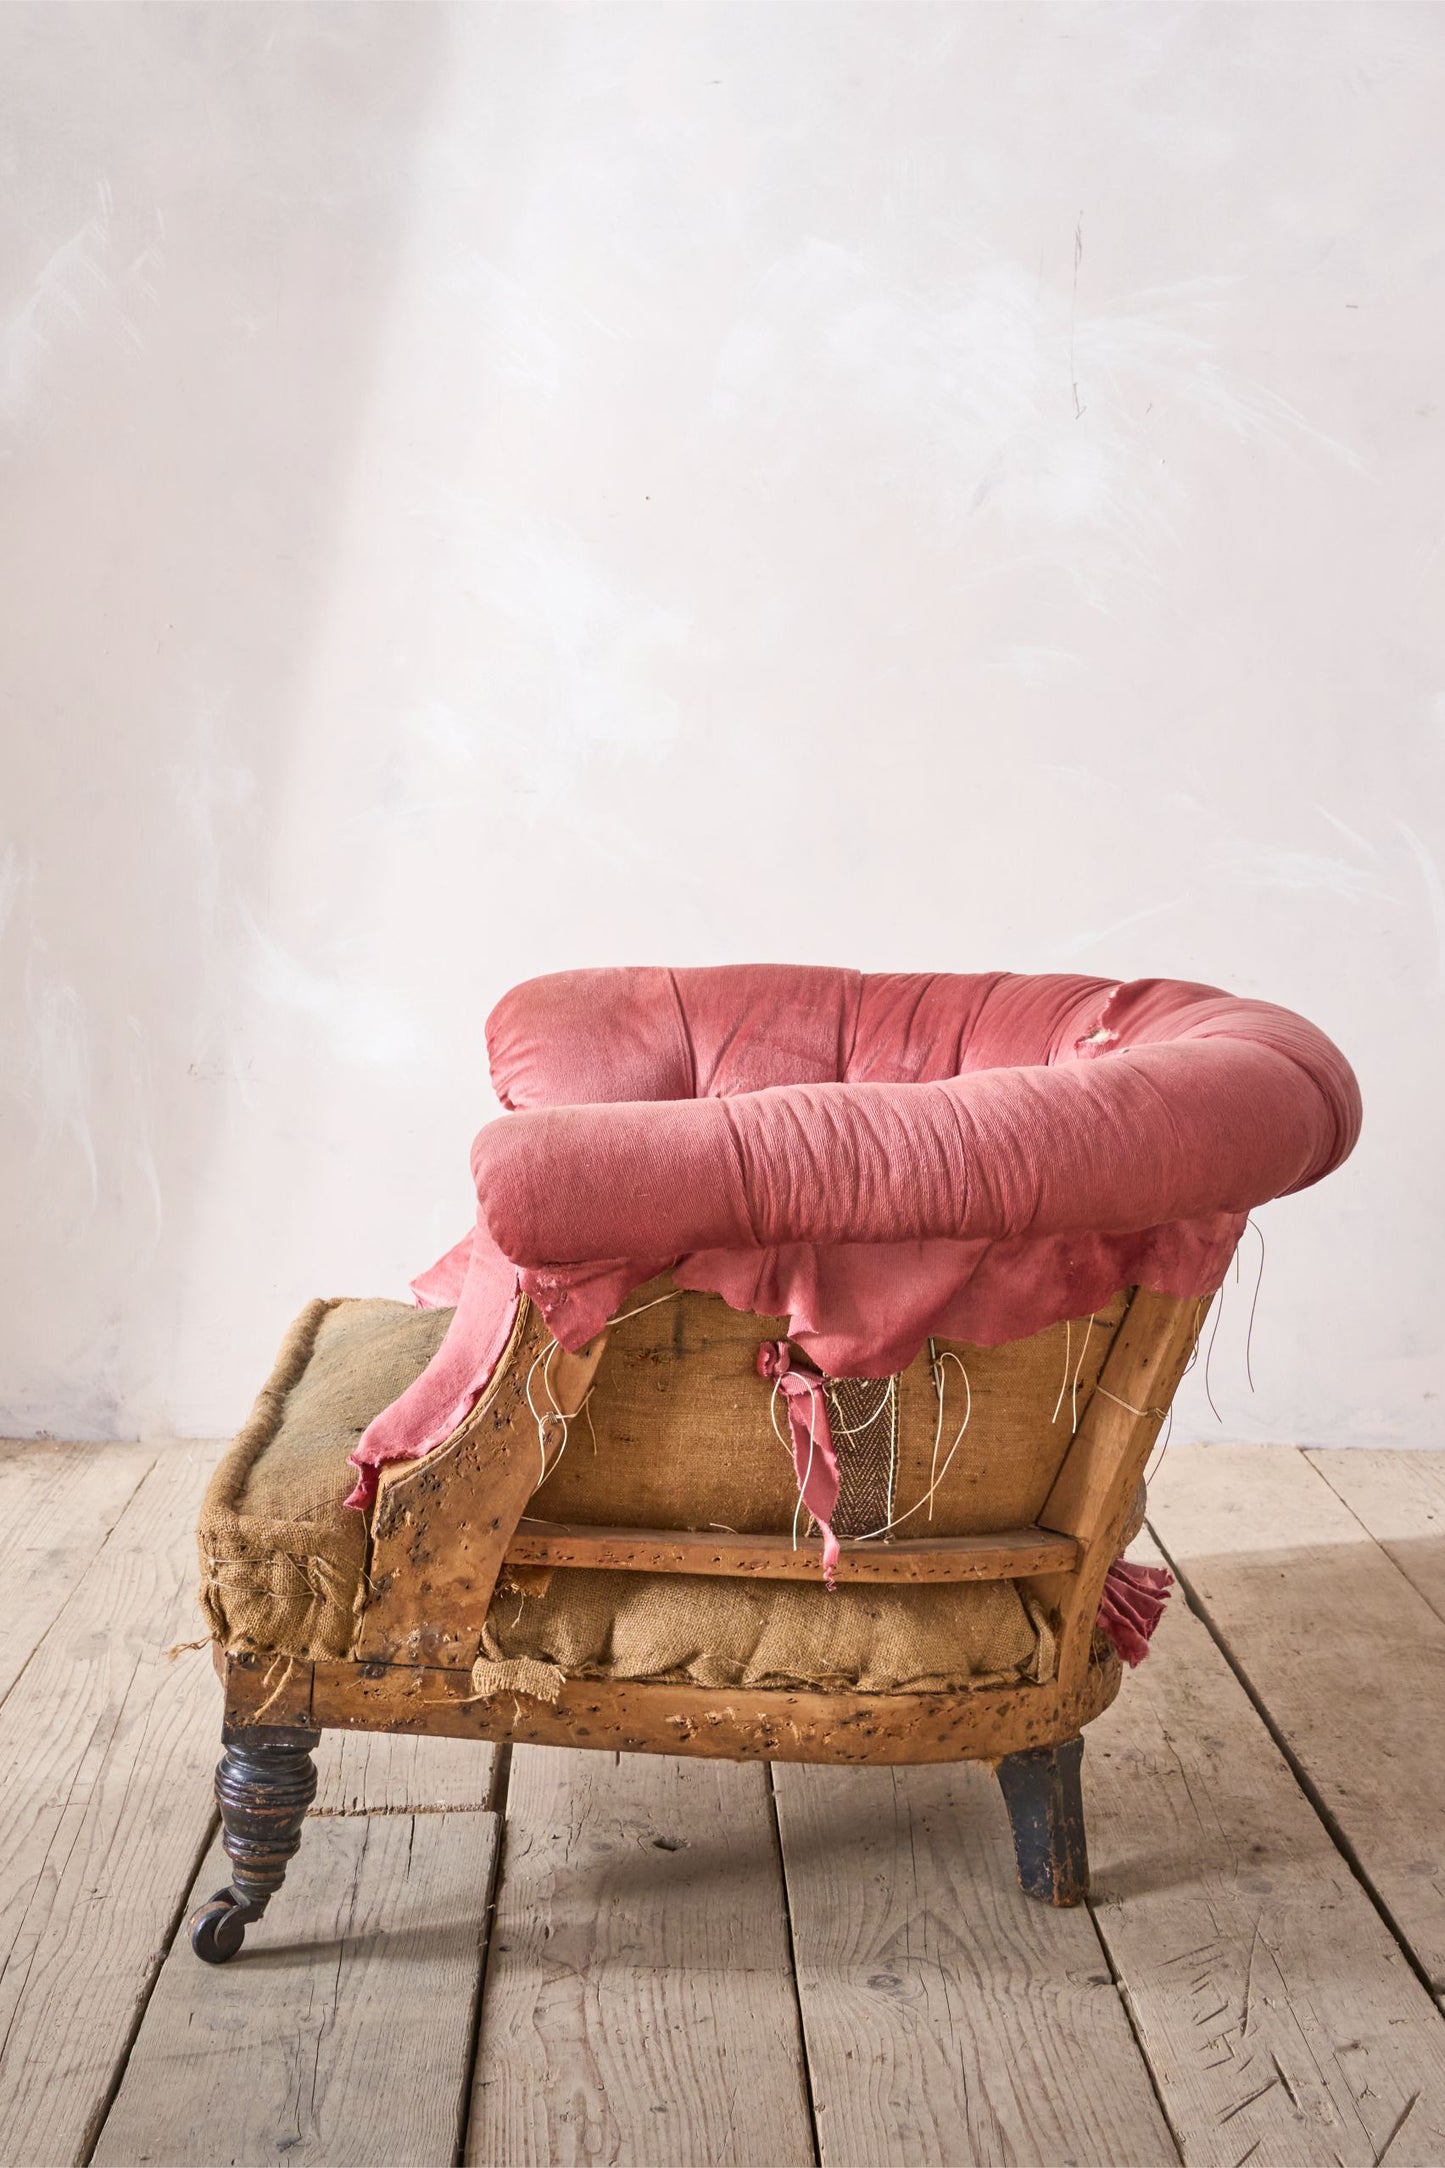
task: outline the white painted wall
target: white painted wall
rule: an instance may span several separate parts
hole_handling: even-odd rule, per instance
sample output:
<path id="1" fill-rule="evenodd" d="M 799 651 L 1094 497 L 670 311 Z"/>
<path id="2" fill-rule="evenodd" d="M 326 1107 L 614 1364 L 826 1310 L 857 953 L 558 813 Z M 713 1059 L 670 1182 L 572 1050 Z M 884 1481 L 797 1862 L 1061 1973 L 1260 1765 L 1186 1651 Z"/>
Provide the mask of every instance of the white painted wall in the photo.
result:
<path id="1" fill-rule="evenodd" d="M 1212 1382 L 1229 1437 L 1442 1444 L 1442 997 L 1445 993 L 1445 326 L 1440 201 L 1445 10 L 1407 7 L 747 4 L 44 5 L 0 9 L 0 472 L 3 855 L 3 1427 L 87 1436 L 236 1423 L 290 1314 L 313 1292 L 395 1292 L 469 1221 L 468 1139 L 489 1111 L 480 1023 L 509 982 L 566 964 L 758 958 L 1192 975 L 1298 1006 L 1342 1041 L 1365 1087 L 1366 1136 L 1341 1176 L 1260 1215 L 1270 1246 L 1248 1393 L 1241 1348 L 1255 1257 L 1228 1296 Z M 1195 1389 L 1176 1436 L 1222 1434 Z"/>

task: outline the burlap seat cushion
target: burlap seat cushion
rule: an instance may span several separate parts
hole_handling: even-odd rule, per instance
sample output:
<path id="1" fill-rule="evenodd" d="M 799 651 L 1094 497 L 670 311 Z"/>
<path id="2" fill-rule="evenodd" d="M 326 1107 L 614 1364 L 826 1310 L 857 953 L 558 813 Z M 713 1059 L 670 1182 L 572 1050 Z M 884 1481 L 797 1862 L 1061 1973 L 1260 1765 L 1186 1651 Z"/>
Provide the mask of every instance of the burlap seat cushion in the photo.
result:
<path id="1" fill-rule="evenodd" d="M 818 1583 L 564 1570 L 500 1587 L 486 1622 L 477 1676 L 481 1691 L 555 1692 L 562 1675 L 740 1685 L 839 1685 L 866 1691 L 953 1688 L 1048 1675 L 1055 1656 L 1049 1628 L 1012 1583 L 842 1586 L 831 1595 Z M 369 1421 L 420 1372 L 439 1344 L 452 1313 L 374 1299 L 313 1303 L 292 1328 L 251 1417 L 211 1480 L 199 1524 L 202 1603 L 216 1640 L 233 1652 L 272 1652 L 313 1660 L 346 1655 L 363 1598 L 368 1516 L 343 1506 L 355 1473 L 346 1456 Z M 734 1312 L 713 1295 L 672 1295 L 665 1280 L 651 1308 L 614 1326 L 586 1420 L 574 1419 L 567 1451 L 528 1508 L 537 1517 L 629 1525 L 763 1529 L 791 1526 L 797 1495 L 790 1462 L 768 1419 L 769 1389 L 752 1366 L 759 1341 L 780 1331 L 780 1322 Z M 1055 1423 L 1066 1336 L 1063 1329 L 1009 1349 L 963 1350 L 976 1400 L 965 1454 L 938 1493 L 931 1533 L 999 1527 L 1032 1517 L 1068 1440 L 1068 1398 Z M 927 1374 L 902 1384 L 898 1428 L 898 1503 L 925 1487 L 937 1412 Z M 1085 1397 L 1118 1319 L 1112 1308 L 1085 1346 L 1081 1324 L 1072 1342 Z"/>
<path id="2" fill-rule="evenodd" d="M 343 1300 L 313 1302 L 293 1324 L 250 1417 L 211 1479 L 198 1523 L 201 1604 L 216 1640 L 231 1651 L 274 1651 L 312 1660 L 345 1655 L 350 1646 L 367 1542 L 367 1517 L 342 1505 L 356 1478 L 346 1456 L 371 1419 L 414 1379 L 439 1346 L 452 1312 L 419 1310 L 390 1300 Z"/>
<path id="3" fill-rule="evenodd" d="M 868 1692 L 953 1690 L 1052 1675 L 1056 1646 L 1044 1616 L 1010 1582 L 913 1585 L 845 1584 L 830 1593 L 815 1583 L 558 1569 L 542 1594 L 499 1591 L 488 1616 L 474 1687 L 487 1693 L 521 1690 L 553 1699 L 566 1677 L 664 1681 L 716 1687 L 833 1687 Z"/>

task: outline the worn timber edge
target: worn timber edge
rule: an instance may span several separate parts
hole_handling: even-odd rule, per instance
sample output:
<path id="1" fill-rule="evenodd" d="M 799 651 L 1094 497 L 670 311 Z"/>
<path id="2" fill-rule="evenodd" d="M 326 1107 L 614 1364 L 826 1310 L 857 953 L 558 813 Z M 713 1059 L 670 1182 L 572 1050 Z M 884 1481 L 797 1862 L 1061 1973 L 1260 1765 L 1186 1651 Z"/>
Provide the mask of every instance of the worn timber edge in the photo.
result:
<path id="1" fill-rule="evenodd" d="M 1120 1686 L 1120 1663 L 1110 1654 L 1090 1664 L 1078 1688 L 1064 1692 L 1056 1681 L 934 1693 L 868 1694 L 844 1691 L 710 1688 L 663 1683 L 569 1680 L 554 1704 L 509 1692 L 482 1699 L 471 1694 L 468 1675 L 450 1667 L 337 1660 L 293 1665 L 280 1695 L 263 1659 L 231 1658 L 226 1670 L 226 1722 L 238 1726 L 280 1724 L 710 1757 L 885 1764 L 988 1760 L 1071 1736 L 1112 1702 Z"/>
<path id="2" fill-rule="evenodd" d="M 505 1556 L 508 1564 L 716 1576 L 822 1580 L 822 1544 L 814 1538 L 795 1541 L 786 1534 L 721 1535 L 717 1532 L 558 1524 L 523 1517 Z M 1032 1526 L 990 1533 L 880 1542 L 843 1542 L 836 1570 L 837 1581 L 914 1583 L 1013 1579 L 1026 1574 L 1072 1571 L 1080 1550 L 1075 1538 Z"/>
<path id="3" fill-rule="evenodd" d="M 559 1348 L 536 1307 L 523 1296 L 510 1340 L 482 1397 L 452 1437 L 417 1461 L 390 1465 L 382 1471 L 373 1513 L 365 1582 L 366 1602 L 357 1619 L 351 1655 L 362 1659 L 426 1663 L 441 1658 L 471 1665 L 501 1565 L 523 1510 L 539 1479 L 539 1418 L 573 1415 L 585 1397 L 606 1344 L 606 1330 L 575 1355 Z"/>
<path id="4" fill-rule="evenodd" d="M 1025 1574 L 1022 1584 L 1058 1623 L 1060 1642 L 1058 1677 L 1064 1695 L 1079 1691 L 1094 1660 L 1095 1627 L 1107 1572 L 1120 1553 L 1137 1514 L 1137 1502 L 1149 1454 L 1195 1344 L 1211 1298 L 1178 1298 L 1139 1287 L 1134 1292 L 1038 1520 L 1040 1527 L 1075 1537 L 1079 1556 L 1072 1571 Z"/>

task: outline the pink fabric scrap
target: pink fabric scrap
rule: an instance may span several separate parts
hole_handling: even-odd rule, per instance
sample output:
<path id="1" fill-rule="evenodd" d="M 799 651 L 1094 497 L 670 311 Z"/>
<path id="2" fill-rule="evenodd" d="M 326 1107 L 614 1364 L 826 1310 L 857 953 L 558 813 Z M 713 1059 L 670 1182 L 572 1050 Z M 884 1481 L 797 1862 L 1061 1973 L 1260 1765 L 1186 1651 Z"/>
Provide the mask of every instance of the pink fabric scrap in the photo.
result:
<path id="1" fill-rule="evenodd" d="M 1097 1622 L 1100 1630 L 1124 1662 L 1134 1668 L 1149 1654 L 1149 1644 L 1175 1584 L 1173 1575 L 1166 1569 L 1150 1567 L 1121 1558 L 1115 1561 L 1107 1573 Z"/>
<path id="2" fill-rule="evenodd" d="M 832 1590 L 841 1547 L 830 1525 L 841 1484 L 822 1375 L 797 1363 L 787 1340 L 761 1342 L 755 1363 L 759 1377 L 773 1382 L 786 1401 L 799 1495 L 823 1534 L 823 1581 Z"/>
<path id="3" fill-rule="evenodd" d="M 449 1298 L 457 1307 L 437 1354 L 408 1389 L 370 1424 L 349 1456 L 359 1478 L 344 1504 L 361 1510 L 375 1498 L 379 1468 L 388 1463 L 420 1458 L 453 1434 L 484 1392 L 511 1335 L 520 1300 L 517 1269 L 480 1230 L 413 1286 L 437 1283 L 440 1298 L 433 1304 L 419 1298 L 419 1307 L 442 1307 Z M 465 1265 L 457 1285 L 459 1253 L 465 1251 Z"/>

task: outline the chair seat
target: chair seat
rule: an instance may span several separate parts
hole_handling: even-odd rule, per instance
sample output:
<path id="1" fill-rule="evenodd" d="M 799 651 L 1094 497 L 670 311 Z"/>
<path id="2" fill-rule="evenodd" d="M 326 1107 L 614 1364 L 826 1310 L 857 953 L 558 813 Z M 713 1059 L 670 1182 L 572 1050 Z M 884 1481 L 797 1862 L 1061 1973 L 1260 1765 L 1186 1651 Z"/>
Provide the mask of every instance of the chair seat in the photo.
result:
<path id="1" fill-rule="evenodd" d="M 1050 1676 L 1056 1639 L 1043 1608 L 1010 1578 L 907 1582 L 851 1581 L 829 1592 L 818 1579 L 506 1566 L 481 1636 L 478 1688 L 554 1698 L 565 1678 L 670 1682 L 692 1685 L 834 1687 L 870 1692 L 954 1690 Z M 230 1653 L 325 1661 L 351 1652 L 364 1591 L 368 1515 L 344 1505 L 354 1472 L 346 1457 L 364 1426 L 424 1368 L 445 1333 L 451 1314 L 378 1299 L 312 1303 L 292 1327 L 251 1418 L 212 1479 L 199 1524 L 202 1600 L 217 1642 Z M 786 1534 L 797 1506 L 789 1462 L 772 1431 L 769 1391 L 751 1357 L 781 1322 L 734 1312 L 714 1296 L 676 1290 L 665 1279 L 644 1290 L 632 1317 L 615 1327 L 588 1410 L 572 1420 L 565 1454 L 547 1434 L 548 1475 L 534 1494 L 527 1526 L 645 1521 L 661 1529 L 726 1528 Z M 1006 1349 L 961 1351 L 970 1372 L 970 1450 L 950 1466 L 928 1517 L 909 1520 L 899 1534 L 941 1538 L 958 1530 L 1013 1529 L 1038 1510 L 1073 1429 L 1071 1400 L 1088 1396 L 1123 1309 L 1122 1297 L 1088 1329 L 1089 1320 Z M 929 1486 L 938 1427 L 923 1359 L 897 1383 L 887 1494 L 900 1512 Z M 1070 1345 L 1078 1352 L 1058 1425 L 1038 1422 Z M 945 1451 L 964 1402 L 956 1393 Z M 890 1384 L 868 1381 L 875 1400 Z"/>

